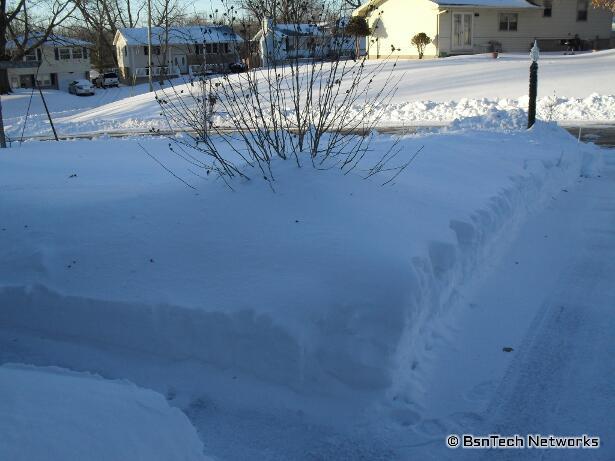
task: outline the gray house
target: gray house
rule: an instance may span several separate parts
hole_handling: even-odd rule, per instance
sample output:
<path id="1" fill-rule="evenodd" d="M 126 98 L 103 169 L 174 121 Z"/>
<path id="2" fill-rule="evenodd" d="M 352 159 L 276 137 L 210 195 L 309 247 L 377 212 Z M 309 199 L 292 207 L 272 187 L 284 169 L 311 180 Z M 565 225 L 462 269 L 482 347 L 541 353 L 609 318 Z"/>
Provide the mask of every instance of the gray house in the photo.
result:
<path id="1" fill-rule="evenodd" d="M 229 65 L 239 61 L 238 47 L 244 41 L 229 26 L 207 26 L 172 27 L 167 29 L 160 27 L 152 27 L 152 63 L 148 66 L 148 46 L 147 27 L 118 29 L 114 38 L 114 44 L 117 55 L 120 78 L 128 84 L 147 80 L 151 66 L 152 76 L 157 77 L 162 75 L 170 77 L 207 71 L 222 72 L 228 71 Z"/>
<path id="2" fill-rule="evenodd" d="M 21 60 L 26 64 L 32 64 L 24 67 L 8 68 L 9 83 L 12 89 L 38 87 L 66 90 L 71 81 L 78 79 L 88 79 L 91 66 L 89 48 L 91 44 L 87 42 L 58 35 L 51 35 L 41 44 L 28 52 Z M 20 45 L 29 47 L 40 41 L 41 35 L 34 33 L 24 42 L 23 38 L 17 38 Z M 13 41 L 9 41 L 6 48 L 9 53 L 15 53 L 18 45 Z"/>

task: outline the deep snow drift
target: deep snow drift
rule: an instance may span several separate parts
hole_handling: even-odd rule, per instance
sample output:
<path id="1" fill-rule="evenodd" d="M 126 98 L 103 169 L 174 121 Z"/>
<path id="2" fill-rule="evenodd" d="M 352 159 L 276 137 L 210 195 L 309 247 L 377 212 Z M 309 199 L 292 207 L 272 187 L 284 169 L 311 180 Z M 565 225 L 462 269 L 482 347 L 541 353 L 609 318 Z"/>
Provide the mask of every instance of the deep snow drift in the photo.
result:
<path id="1" fill-rule="evenodd" d="M 505 54 L 496 60 L 487 55 L 463 56 L 422 61 L 406 60 L 390 63 L 374 77 L 373 88 L 384 86 L 390 69 L 394 78 L 401 78 L 395 96 L 388 104 L 377 123 L 381 126 L 440 124 L 464 117 L 481 116 L 492 110 L 527 110 L 528 72 L 529 60 L 526 54 Z M 542 119 L 572 122 L 615 122 L 615 97 L 613 83 L 615 79 L 615 50 L 567 56 L 553 53 L 544 53 L 540 59 L 538 117 Z M 94 98 L 82 98 L 72 95 L 49 92 L 49 106 L 60 134 L 91 133 L 134 131 L 146 132 L 152 127 L 164 129 L 169 128 L 160 115 L 160 109 L 152 93 L 145 92 L 146 84 L 133 88 L 98 90 Z M 28 95 L 21 93 L 3 98 L 6 132 L 13 138 L 20 137 L 24 127 L 24 117 L 29 101 Z M 42 108 L 39 97 L 35 93 L 30 117 L 25 127 L 25 135 L 51 135 L 50 127 Z M 350 112 L 360 112 L 365 110 L 363 103 L 351 107 Z M 366 70 L 378 65 L 378 61 L 367 61 Z M 176 79 L 177 91 L 182 91 L 181 79 Z M 224 125 L 224 114 L 220 114 L 220 124 Z M 133 91 L 137 96 L 129 97 Z"/>
<path id="2" fill-rule="evenodd" d="M 0 261 L 0 317 L 3 360 L 22 360 L 96 371 L 108 377 L 122 377 L 172 396 L 202 432 L 207 452 L 228 459 L 244 459 L 248 454 L 273 459 L 309 454 L 337 456 L 329 447 L 310 447 L 334 432 L 305 429 L 330 425 L 337 431 L 393 432 L 414 423 L 429 429 L 420 400 L 427 354 L 457 296 L 458 285 L 481 273 L 483 263 L 514 231 L 523 220 L 596 163 L 597 149 L 578 142 L 556 126 L 540 124 L 531 130 L 501 131 L 502 119 L 493 112 L 489 121 L 474 119 L 463 125 L 473 129 L 403 138 L 399 144 L 406 159 L 424 145 L 420 155 L 392 185 L 381 187 L 379 178 L 363 181 L 360 170 L 346 176 L 335 170 L 298 169 L 292 162 L 275 162 L 276 193 L 259 179 L 235 184 L 235 192 L 169 153 L 164 140 L 150 139 L 139 142 L 174 172 L 198 188 L 197 192 L 185 187 L 144 154 L 134 140 L 49 143 L 27 143 L 0 157 Z M 390 459 L 392 452 L 368 445 L 374 440 L 361 438 L 343 446 L 347 456 L 351 446 L 364 457 Z M 373 157 L 390 147 L 393 139 L 380 135 L 373 144 Z M 299 440 L 275 436 L 281 427 L 298 427 Z"/>
<path id="3" fill-rule="evenodd" d="M 5 364 L 0 367 L 0 459 L 13 461 L 54 460 L 126 461 L 145 460 L 170 460 L 205 461 L 202 444 L 186 416 L 176 408 L 171 408 L 162 395 L 149 390 L 141 389 L 126 381 L 109 381 L 87 373 L 78 373 L 55 367 L 44 368 Z"/>

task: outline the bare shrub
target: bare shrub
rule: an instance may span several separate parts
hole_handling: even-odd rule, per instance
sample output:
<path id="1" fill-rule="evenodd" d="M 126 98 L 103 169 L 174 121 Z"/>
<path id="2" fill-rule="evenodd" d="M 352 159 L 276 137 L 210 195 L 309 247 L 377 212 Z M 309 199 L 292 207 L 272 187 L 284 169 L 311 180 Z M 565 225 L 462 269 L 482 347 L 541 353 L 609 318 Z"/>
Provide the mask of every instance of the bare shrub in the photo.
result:
<path id="1" fill-rule="evenodd" d="M 286 2 L 284 16 L 296 20 L 290 24 L 279 24 L 273 19 L 265 19 L 258 37 L 265 66 L 240 73 L 211 77 L 204 75 L 191 77 L 186 85 L 170 85 L 157 93 L 157 100 L 170 128 L 187 132 L 187 137 L 170 137 L 179 148 L 173 151 L 192 164 L 218 174 L 226 181 L 234 177 L 251 178 L 254 170 L 272 186 L 275 180 L 272 164 L 273 159 L 293 160 L 300 168 L 307 163 L 318 169 L 339 168 L 346 173 L 356 169 L 367 154 L 377 121 L 395 93 L 400 78 L 392 74 L 397 63 L 387 58 L 367 66 L 366 57 L 355 56 L 354 37 L 346 33 L 344 20 L 328 21 L 334 14 L 324 5 L 308 24 L 300 22 L 313 3 Z M 385 171 L 393 175 L 403 170 L 406 164 L 387 166 L 397 156 L 394 145 L 389 151 L 382 153 L 376 163 L 365 169 L 367 177 Z M 262 3 L 263 11 L 275 10 L 278 4 L 275 0 L 254 0 Z M 377 76 L 380 82 L 377 86 L 374 81 Z M 203 154 L 206 160 L 194 154 Z M 241 23 L 232 26 L 241 28 Z"/>

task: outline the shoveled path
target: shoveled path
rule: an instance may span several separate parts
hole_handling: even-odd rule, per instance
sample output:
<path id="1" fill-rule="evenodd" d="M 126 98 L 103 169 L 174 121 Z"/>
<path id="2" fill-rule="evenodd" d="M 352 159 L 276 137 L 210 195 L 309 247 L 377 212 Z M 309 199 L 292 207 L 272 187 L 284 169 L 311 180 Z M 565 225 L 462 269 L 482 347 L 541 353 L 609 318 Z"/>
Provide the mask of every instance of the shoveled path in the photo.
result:
<path id="1" fill-rule="evenodd" d="M 458 459 L 615 460 L 615 289 L 615 150 L 605 150 L 605 165 L 599 176 L 579 179 L 578 184 L 561 192 L 546 210 L 530 218 L 510 248 L 489 271 L 489 275 L 463 291 L 465 307 L 461 308 L 451 337 L 436 348 L 424 400 L 431 417 L 447 429 L 438 440 L 424 447 L 407 448 L 404 459 Z M 494 434 L 592 435 L 601 437 L 601 448 L 594 450 L 564 450 L 558 449 L 488 450 L 450 449 L 445 446 L 445 436 L 449 433 L 484 435 Z"/>

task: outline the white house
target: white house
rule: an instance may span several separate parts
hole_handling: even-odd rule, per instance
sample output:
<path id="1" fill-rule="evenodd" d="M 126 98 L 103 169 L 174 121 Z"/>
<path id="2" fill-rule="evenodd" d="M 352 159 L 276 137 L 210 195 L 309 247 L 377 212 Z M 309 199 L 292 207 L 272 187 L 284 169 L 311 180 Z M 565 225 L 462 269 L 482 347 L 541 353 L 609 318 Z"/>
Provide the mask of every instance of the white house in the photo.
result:
<path id="1" fill-rule="evenodd" d="M 28 52 L 22 59 L 25 63 L 31 63 L 31 66 L 11 68 L 8 69 L 9 82 L 12 89 L 37 87 L 66 90 L 71 81 L 78 79 L 88 79 L 91 66 L 89 48 L 91 44 L 87 42 L 58 35 L 50 35 L 42 44 Z M 38 42 L 42 36 L 38 34 L 32 34 L 25 44 L 23 38 L 18 38 L 18 43 L 29 47 Z M 7 51 L 14 54 L 17 50 L 17 44 L 10 40 L 7 44 Z"/>
<path id="2" fill-rule="evenodd" d="M 564 43 L 578 37 L 585 48 L 596 49 L 611 47 L 611 26 L 613 15 L 610 11 L 593 8 L 590 0 L 477 0 L 370 0 L 352 13 L 366 17 L 373 34 L 368 41 L 368 53 L 370 58 L 381 58 L 389 56 L 407 58 L 418 57 L 417 49 L 409 42 L 416 33 L 425 32 L 433 41 L 425 50 L 425 56 L 443 56 L 486 52 L 494 45 L 503 51 L 520 52 L 528 51 L 533 41 L 537 40 L 540 48 L 548 52 L 565 49 Z"/>
<path id="3" fill-rule="evenodd" d="M 160 27 L 152 27 L 152 60 L 151 67 L 153 76 L 166 75 L 177 75 L 212 70 L 218 72 L 228 71 L 229 64 L 239 62 L 238 47 L 244 40 L 228 26 L 208 26 L 171 27 L 167 29 Z M 140 81 L 148 77 L 148 45 L 147 28 L 126 28 L 118 29 L 113 42 L 116 51 L 120 76 L 126 82 Z"/>
<path id="4" fill-rule="evenodd" d="M 258 43 L 259 52 L 263 65 L 268 65 L 274 62 L 282 62 L 292 59 L 302 59 L 336 57 L 349 57 L 355 54 L 355 38 L 347 35 L 343 34 L 343 22 L 334 25 L 326 24 L 274 24 L 270 19 L 263 21 L 262 27 L 252 39 L 252 42 Z M 361 44 L 360 49 L 364 50 L 365 38 L 360 38 Z"/>

